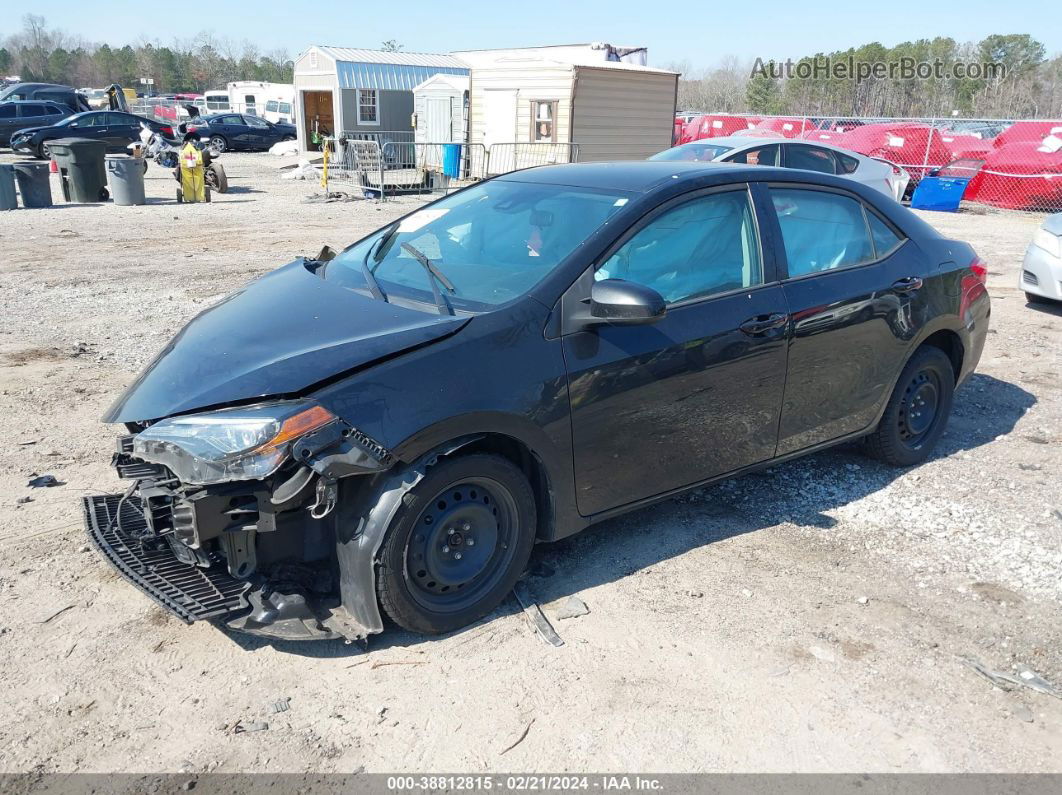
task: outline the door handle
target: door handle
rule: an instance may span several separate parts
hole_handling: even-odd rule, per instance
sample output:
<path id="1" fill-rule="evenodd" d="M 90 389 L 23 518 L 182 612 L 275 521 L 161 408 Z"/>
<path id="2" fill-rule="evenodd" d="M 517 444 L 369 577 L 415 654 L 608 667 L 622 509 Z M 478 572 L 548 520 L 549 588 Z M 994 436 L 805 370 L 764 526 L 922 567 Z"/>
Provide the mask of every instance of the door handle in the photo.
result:
<path id="1" fill-rule="evenodd" d="M 769 331 L 783 327 L 789 322 L 789 314 L 769 314 L 771 315 L 758 316 L 745 321 L 738 328 L 747 335 L 754 336 L 764 334 Z"/>
<path id="2" fill-rule="evenodd" d="M 896 281 L 891 285 L 891 289 L 896 292 L 903 293 L 908 293 L 913 292 L 919 289 L 923 286 L 923 280 L 918 277 L 906 277 Z"/>

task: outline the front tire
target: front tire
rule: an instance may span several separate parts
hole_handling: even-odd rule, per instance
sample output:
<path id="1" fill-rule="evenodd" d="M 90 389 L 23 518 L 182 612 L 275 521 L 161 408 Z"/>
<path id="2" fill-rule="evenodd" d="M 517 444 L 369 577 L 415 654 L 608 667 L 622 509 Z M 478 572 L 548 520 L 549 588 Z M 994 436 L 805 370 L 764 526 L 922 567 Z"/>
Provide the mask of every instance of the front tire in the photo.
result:
<path id="1" fill-rule="evenodd" d="M 1028 303 L 1039 304 L 1049 304 L 1056 303 L 1049 298 L 1030 292 L 1024 292 Z"/>
<path id="2" fill-rule="evenodd" d="M 51 159 L 49 147 L 43 143 L 37 147 L 36 158 L 44 160 L 49 160 Z"/>
<path id="3" fill-rule="evenodd" d="M 220 154 L 226 151 L 228 147 L 226 139 L 219 135 L 212 135 L 209 139 L 209 146 Z"/>
<path id="4" fill-rule="evenodd" d="M 405 495 L 382 544 L 375 586 L 382 609 L 393 622 L 408 630 L 428 634 L 445 633 L 470 624 L 492 611 L 508 595 L 526 566 L 535 538 L 536 512 L 534 495 L 525 475 L 507 459 L 494 455 L 476 454 L 442 461 L 429 469 L 425 477 Z"/>
<path id="5" fill-rule="evenodd" d="M 952 408 L 955 380 L 952 362 L 939 348 L 924 345 L 917 350 L 904 368 L 877 428 L 866 439 L 866 449 L 870 455 L 894 466 L 909 467 L 923 462 L 928 458 L 944 431 Z"/>

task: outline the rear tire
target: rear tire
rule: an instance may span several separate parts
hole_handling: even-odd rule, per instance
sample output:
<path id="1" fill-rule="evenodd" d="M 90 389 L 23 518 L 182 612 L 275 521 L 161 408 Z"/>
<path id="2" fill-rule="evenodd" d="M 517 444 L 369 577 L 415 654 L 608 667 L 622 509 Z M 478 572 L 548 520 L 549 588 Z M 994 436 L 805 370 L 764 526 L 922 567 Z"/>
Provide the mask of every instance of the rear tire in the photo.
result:
<path id="1" fill-rule="evenodd" d="M 894 466 L 909 467 L 920 463 L 928 458 L 944 431 L 952 408 L 955 380 L 952 362 L 939 348 L 925 345 L 917 349 L 902 371 L 877 428 L 864 440 L 868 454 Z"/>
<path id="2" fill-rule="evenodd" d="M 510 592 L 526 566 L 535 538 L 536 512 L 534 495 L 525 475 L 507 459 L 494 455 L 476 454 L 442 461 L 429 469 L 424 479 L 406 494 L 386 534 L 381 550 L 375 585 L 381 608 L 392 621 L 407 630 L 428 634 L 448 632 L 470 624 L 492 611 Z"/>
<path id="3" fill-rule="evenodd" d="M 218 135 L 214 135 L 209 137 L 209 146 L 220 154 L 226 151 L 228 147 L 227 140 L 222 136 Z"/>

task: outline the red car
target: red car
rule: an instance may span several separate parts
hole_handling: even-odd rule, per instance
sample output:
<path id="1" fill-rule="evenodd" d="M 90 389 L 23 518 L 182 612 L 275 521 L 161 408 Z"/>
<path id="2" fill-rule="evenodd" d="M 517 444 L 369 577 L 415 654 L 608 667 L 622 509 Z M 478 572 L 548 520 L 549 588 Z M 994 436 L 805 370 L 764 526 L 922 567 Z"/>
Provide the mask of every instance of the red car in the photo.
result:
<path id="1" fill-rule="evenodd" d="M 765 137 L 774 137 L 795 138 L 814 128 L 813 122 L 809 119 L 796 117 L 774 117 L 761 119 L 754 127 L 757 135 L 761 134 Z"/>
<path id="2" fill-rule="evenodd" d="M 949 165 L 948 172 L 958 175 L 963 163 L 969 163 L 974 175 L 964 194 L 964 199 L 1007 209 L 1042 211 L 1062 211 L 1062 150 L 1053 152 L 1041 151 L 1040 140 L 1007 144 L 991 150 L 983 161 L 959 161 Z M 971 173 L 968 169 L 964 175 Z"/>
<path id="3" fill-rule="evenodd" d="M 687 143 L 708 138 L 725 137 L 754 127 L 759 118 L 755 117 L 741 116 L 723 114 L 705 114 L 694 119 L 685 126 L 678 143 Z"/>
<path id="4" fill-rule="evenodd" d="M 885 160 L 903 167 L 911 176 L 912 184 L 916 184 L 927 172 L 941 167 L 951 162 L 952 157 L 938 130 L 926 124 L 906 122 L 902 123 L 893 122 L 863 125 L 844 133 L 843 147 L 865 155 Z"/>

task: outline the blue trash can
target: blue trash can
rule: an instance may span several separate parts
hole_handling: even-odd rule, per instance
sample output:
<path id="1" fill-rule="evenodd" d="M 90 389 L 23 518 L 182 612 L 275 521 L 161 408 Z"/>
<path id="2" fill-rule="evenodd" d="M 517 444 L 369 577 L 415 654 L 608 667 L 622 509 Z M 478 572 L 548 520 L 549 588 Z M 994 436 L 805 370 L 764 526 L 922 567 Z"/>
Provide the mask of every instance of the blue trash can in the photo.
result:
<path id="1" fill-rule="evenodd" d="M 910 208 L 936 211 L 955 212 L 958 208 L 967 185 L 970 181 L 971 177 L 924 177 L 919 183 L 913 193 Z"/>
<path id="2" fill-rule="evenodd" d="M 458 178 L 460 174 L 461 144 L 452 143 L 443 145 L 443 174 L 448 177 L 453 178 Z"/>

